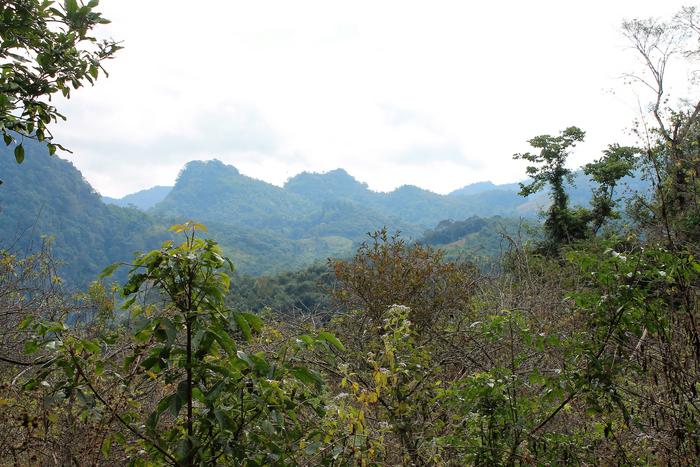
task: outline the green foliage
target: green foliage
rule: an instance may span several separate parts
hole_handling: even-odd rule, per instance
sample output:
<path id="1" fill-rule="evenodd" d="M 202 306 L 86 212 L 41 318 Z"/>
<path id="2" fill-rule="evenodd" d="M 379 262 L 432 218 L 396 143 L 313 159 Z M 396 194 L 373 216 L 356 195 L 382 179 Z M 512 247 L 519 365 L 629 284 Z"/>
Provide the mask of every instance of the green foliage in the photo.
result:
<path id="1" fill-rule="evenodd" d="M 488 218 L 482 218 L 474 216 L 463 221 L 446 220 L 441 222 L 433 229 L 426 231 L 420 242 L 431 246 L 438 247 L 445 252 L 445 258 L 451 260 L 467 260 L 477 264 L 480 268 L 485 269 L 495 266 L 500 262 L 502 254 L 508 249 L 508 238 L 516 238 L 520 241 L 525 242 L 537 239 L 542 236 L 538 225 L 533 226 L 515 219 L 496 216 Z"/>
<path id="2" fill-rule="evenodd" d="M 266 276 L 255 277 L 247 275 L 234 275 L 232 281 L 236 286 L 227 296 L 227 301 L 233 308 L 250 310 L 257 313 L 266 310 L 271 310 L 282 315 L 292 315 L 298 313 L 327 313 L 333 310 L 332 303 L 325 290 L 332 286 L 334 279 L 332 272 L 326 264 L 317 264 L 307 268 L 295 271 Z"/>
<path id="3" fill-rule="evenodd" d="M 568 127 L 557 137 L 546 135 L 537 136 L 529 141 L 532 147 L 540 149 L 539 153 L 514 154 L 513 159 L 522 159 L 534 164 L 526 167 L 532 181 L 528 184 L 521 184 L 520 195 L 525 196 L 533 195 L 548 186 L 552 203 L 547 211 L 544 227 L 546 238 L 541 244 L 541 251 L 552 254 L 558 254 L 561 246 L 585 239 L 596 234 L 607 220 L 619 218 L 618 213 L 614 209 L 617 203 L 615 196 L 615 188 L 621 180 L 632 175 L 636 157 L 641 153 L 640 149 L 632 147 L 623 147 L 616 144 L 611 145 L 605 150 L 602 158 L 585 166 L 583 171 L 597 186 L 591 199 L 592 209 L 581 207 L 570 208 L 567 183 L 573 183 L 573 173 L 566 165 L 569 149 L 584 140 L 585 132 L 575 127 Z"/>
<path id="4" fill-rule="evenodd" d="M 556 246 L 569 242 L 573 239 L 581 238 L 581 227 L 578 217 L 573 215 L 568 208 L 568 197 L 565 190 L 565 180 L 572 181 L 572 171 L 565 166 L 569 150 L 584 139 L 585 133 L 577 127 L 569 127 L 561 132 L 561 136 L 540 135 L 528 141 L 533 148 L 541 150 L 536 153 L 521 153 L 513 155 L 513 159 L 522 159 L 534 164 L 527 167 L 527 172 L 533 180 L 528 184 L 521 184 L 520 196 L 528 196 L 538 192 L 548 185 L 551 190 L 550 195 L 552 202 L 545 223 L 545 230 L 551 242 Z"/>
<path id="5" fill-rule="evenodd" d="M 25 138 L 51 141 L 51 133 L 48 125 L 64 117 L 51 103 L 51 97 L 58 92 L 68 98 L 71 92 L 87 83 L 93 84 L 101 71 L 106 74 L 103 65 L 104 61 L 111 58 L 120 47 L 112 40 L 98 41 L 92 34 L 93 29 L 108 22 L 96 9 L 99 1 L 92 0 L 86 4 L 73 0 L 69 0 L 61 3 L 50 0 L 17 0 L 0 4 L 0 14 L 2 18 L 0 54 L 1 69 L 0 78 L 0 131 L 7 146 L 14 145 L 14 155 L 17 163 L 23 163 L 25 156 L 23 142 Z M 50 141 L 47 147 L 50 154 L 54 153 L 59 145 Z"/>
<path id="6" fill-rule="evenodd" d="M 298 456 L 297 445 L 320 435 L 311 422 L 324 414 L 322 399 L 323 379 L 300 362 L 298 355 L 310 348 L 327 346 L 342 352 L 343 344 L 329 332 L 320 332 L 317 337 L 302 336 L 301 345 L 280 342 L 277 351 L 255 350 L 256 336 L 275 335 L 256 314 L 227 310 L 224 301 L 231 280 L 225 270 L 233 268 L 214 241 L 196 236 L 204 227 L 198 224 L 174 225 L 173 231 L 184 236 L 183 243 L 165 242 L 161 249 L 140 255 L 133 261 L 129 279 L 122 289 L 125 300 L 122 307 L 129 310 L 130 350 L 117 362 L 110 357 L 119 339 L 112 330 L 107 329 L 93 337 L 85 337 L 67 328 L 63 323 L 39 321 L 30 324 L 37 339 L 28 341 L 28 354 L 42 348 L 51 349 L 51 358 L 39 373 L 24 383 L 25 390 L 33 390 L 39 383 L 54 388 L 52 403 L 58 411 L 76 396 L 86 418 L 104 419 L 105 414 L 111 414 L 119 423 L 121 430 L 110 434 L 103 443 L 103 455 L 108 456 L 112 443 L 118 443 L 136 465 L 152 462 L 185 465 L 208 463 L 233 463 L 241 465 L 293 464 Z M 121 408 L 108 396 L 104 384 L 120 388 L 134 403 Z M 140 407 L 135 401 L 145 397 L 153 400 Z M 114 273 L 115 267 L 108 267 L 103 274 Z M 164 301 L 162 305 L 155 304 L 160 296 Z M 134 448 L 127 447 L 129 437 Z"/>
<path id="7" fill-rule="evenodd" d="M 598 186 L 591 202 L 591 214 L 593 226 L 593 233 L 597 233 L 600 228 L 607 219 L 619 217 L 614 210 L 616 204 L 615 197 L 615 189 L 620 180 L 631 175 L 636 161 L 636 157 L 641 153 L 640 149 L 632 147 L 624 147 L 613 143 L 604 152 L 604 157 L 594 162 L 585 165 L 583 169 L 585 174 L 589 176 Z"/>
<path id="8" fill-rule="evenodd" d="M 411 308 L 411 319 L 419 330 L 426 330 L 454 312 L 468 306 L 470 291 L 479 276 L 475 268 L 467 263 L 446 262 L 442 251 L 416 244 L 409 244 L 397 234 L 390 235 L 385 228 L 369 235 L 370 239 L 359 247 L 353 259 L 349 261 L 341 260 L 330 261 L 339 285 L 330 291 L 335 301 L 348 311 L 359 309 L 364 313 L 356 321 L 353 326 L 358 334 L 382 332 L 384 312 L 395 303 Z"/>

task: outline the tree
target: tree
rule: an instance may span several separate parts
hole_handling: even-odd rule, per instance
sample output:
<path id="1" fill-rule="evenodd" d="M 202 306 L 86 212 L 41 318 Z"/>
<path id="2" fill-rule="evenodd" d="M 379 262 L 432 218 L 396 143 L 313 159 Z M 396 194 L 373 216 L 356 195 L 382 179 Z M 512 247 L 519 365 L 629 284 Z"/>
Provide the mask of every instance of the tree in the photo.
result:
<path id="1" fill-rule="evenodd" d="M 19 164 L 24 160 L 23 138 L 51 141 L 52 136 L 48 124 L 66 119 L 52 103 L 52 98 L 57 92 L 69 99 L 72 90 L 78 89 L 87 83 L 93 84 L 101 70 L 107 75 L 102 62 L 111 58 L 121 47 L 113 40 L 99 40 L 92 35 L 93 28 L 110 22 L 94 9 L 98 6 L 98 0 L 91 0 L 86 4 L 77 0 L 66 0 L 61 6 L 52 0 L 1 0 L 0 8 L 0 131 L 7 146 L 14 145 L 14 157 Z M 60 145 L 50 141 L 48 151 L 53 154 Z"/>
<path id="2" fill-rule="evenodd" d="M 633 147 L 621 146 L 617 144 L 612 144 L 604 152 L 604 157 L 583 167 L 584 173 L 597 183 L 598 187 L 594 192 L 591 202 L 592 207 L 591 216 L 593 234 L 597 233 L 605 221 L 609 218 L 618 218 L 617 214 L 614 210 L 616 203 L 614 196 L 616 187 L 621 178 L 631 175 L 635 164 L 636 156 L 640 153 L 640 149 Z"/>
<path id="3" fill-rule="evenodd" d="M 695 7 L 684 7 L 669 21 L 654 19 L 636 19 L 624 22 L 622 26 L 623 32 L 642 61 L 641 71 L 627 74 L 630 81 L 641 85 L 641 89 L 652 93 L 649 111 L 653 117 L 653 124 L 647 122 L 642 114 L 641 127 L 636 130 L 644 144 L 647 163 L 656 185 L 655 201 L 651 208 L 654 217 L 661 220 L 664 227 L 667 245 L 672 248 L 677 241 L 683 241 L 691 237 L 700 216 L 698 207 L 700 196 L 700 159 L 697 148 L 700 137 L 700 99 L 697 95 L 682 99 L 676 106 L 669 103 L 668 69 L 678 60 L 695 61 L 700 53 L 700 11 Z M 696 70 L 689 84 L 697 84 Z"/>
<path id="4" fill-rule="evenodd" d="M 330 265 L 335 274 L 337 281 L 331 293 L 334 300 L 346 310 L 363 310 L 360 314 L 355 316 L 358 321 L 351 326 L 361 335 L 366 331 L 381 334 L 385 312 L 391 305 L 398 304 L 411 308 L 410 318 L 415 324 L 418 331 L 425 332 L 452 313 L 466 307 L 478 277 L 477 269 L 470 264 L 444 261 L 444 251 L 417 244 L 409 244 L 397 234 L 391 235 L 385 229 L 369 234 L 370 241 L 362 243 L 353 259 L 349 261 L 339 260 L 331 261 Z"/>
<path id="5" fill-rule="evenodd" d="M 572 126 L 562 131 L 560 136 L 541 135 L 527 141 L 533 148 L 541 150 L 536 153 L 517 153 L 512 158 L 525 160 L 533 164 L 526 169 L 532 180 L 529 184 L 520 184 L 521 189 L 520 195 L 529 196 L 542 190 L 548 184 L 550 188 L 550 196 L 552 201 L 545 224 L 545 230 L 551 242 L 555 245 L 560 245 L 566 243 L 579 236 L 578 230 L 580 229 L 568 208 L 568 196 L 565 189 L 565 181 L 572 182 L 572 172 L 565 165 L 570 149 L 585 138 L 585 132 L 578 128 Z"/>

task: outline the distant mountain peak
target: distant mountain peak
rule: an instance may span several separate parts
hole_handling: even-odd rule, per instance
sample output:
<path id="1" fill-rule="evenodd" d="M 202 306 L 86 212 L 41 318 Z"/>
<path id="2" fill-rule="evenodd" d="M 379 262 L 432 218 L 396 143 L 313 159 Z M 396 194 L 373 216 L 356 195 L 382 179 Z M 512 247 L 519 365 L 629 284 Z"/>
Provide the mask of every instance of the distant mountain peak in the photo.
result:
<path id="1" fill-rule="evenodd" d="M 320 172 L 304 171 L 294 176 L 289 178 L 285 184 L 285 186 L 294 184 L 300 181 L 304 181 L 330 180 L 328 179 L 337 180 L 341 180 L 366 186 L 366 184 L 358 181 L 356 178 L 351 175 L 343 168 L 337 168 L 332 170 L 324 172 Z"/>
<path id="2" fill-rule="evenodd" d="M 449 193 L 450 196 L 467 196 L 479 194 L 490 191 L 496 190 L 515 191 L 519 191 L 519 185 L 516 183 L 497 185 L 490 181 L 481 181 L 466 185 Z"/>
<path id="3" fill-rule="evenodd" d="M 161 186 L 157 185 L 152 187 L 129 194 L 121 198 L 102 197 L 102 200 L 106 203 L 124 207 L 133 206 L 144 211 L 148 210 L 164 199 L 172 189 L 172 186 Z"/>
<path id="4" fill-rule="evenodd" d="M 321 173 L 315 172 L 303 172 L 295 176 L 288 179 L 284 186 L 284 190 L 290 192 L 295 193 L 311 200 L 327 200 L 349 199 L 357 201 L 369 195 L 370 191 L 366 183 L 362 183 L 349 174 L 346 170 L 340 168 Z"/>
<path id="5" fill-rule="evenodd" d="M 428 190 L 421 188 L 415 185 L 407 184 L 405 184 L 398 187 L 392 192 L 397 193 L 424 193 L 422 192 L 429 193 L 427 192 L 433 193 Z"/>
<path id="6" fill-rule="evenodd" d="M 188 162 L 180 172 L 180 177 L 185 173 L 193 171 L 199 173 L 199 172 L 206 173 L 212 171 L 221 171 L 221 170 L 232 173 L 230 174 L 241 175 L 238 169 L 232 165 L 227 164 L 217 159 L 212 159 L 208 160 L 196 160 Z"/>

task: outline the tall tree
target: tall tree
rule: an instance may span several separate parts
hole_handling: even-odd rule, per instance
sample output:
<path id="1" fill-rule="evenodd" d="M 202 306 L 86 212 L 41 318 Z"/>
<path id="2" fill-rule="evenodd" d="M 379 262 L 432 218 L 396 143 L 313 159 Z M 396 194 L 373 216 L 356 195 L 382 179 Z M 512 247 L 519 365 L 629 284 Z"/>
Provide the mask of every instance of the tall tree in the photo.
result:
<path id="1" fill-rule="evenodd" d="M 632 82 L 641 85 L 641 89 L 651 93 L 650 113 L 653 118 L 652 122 L 647 122 L 643 114 L 638 132 L 644 143 L 647 161 L 657 185 L 657 190 L 653 214 L 663 221 L 667 242 L 671 247 L 678 241 L 684 241 L 688 236 L 688 229 L 695 225 L 700 214 L 697 207 L 700 196 L 700 158 L 697 147 L 700 136 L 700 97 L 697 92 L 697 81 L 693 79 L 689 82 L 692 94 L 674 104 L 669 100 L 669 67 L 680 65 L 679 61 L 694 61 L 700 53 L 700 11 L 695 7 L 684 7 L 669 22 L 651 18 L 630 20 L 622 24 L 623 32 L 643 63 L 639 71 L 626 74 Z"/>
<path id="2" fill-rule="evenodd" d="M 536 136 L 528 141 L 531 146 L 540 152 L 516 153 L 512 158 L 525 160 L 531 163 L 526 169 L 532 180 L 529 184 L 521 184 L 521 196 L 528 196 L 541 191 L 547 184 L 550 189 L 550 196 L 552 201 L 545 224 L 545 230 L 549 238 L 554 245 L 561 245 L 577 237 L 576 227 L 568 207 L 568 196 L 565 189 L 565 183 L 572 180 L 572 171 L 565 166 L 570 149 L 585 138 L 585 131 L 573 126 L 562 131 L 559 136 L 544 135 Z"/>

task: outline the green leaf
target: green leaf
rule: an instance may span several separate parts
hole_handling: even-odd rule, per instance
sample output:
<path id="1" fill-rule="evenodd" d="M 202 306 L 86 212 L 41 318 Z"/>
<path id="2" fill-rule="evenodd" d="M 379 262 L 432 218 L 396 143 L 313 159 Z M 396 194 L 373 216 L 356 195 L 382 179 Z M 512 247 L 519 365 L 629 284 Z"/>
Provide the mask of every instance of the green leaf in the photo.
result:
<path id="1" fill-rule="evenodd" d="M 24 353 L 28 355 L 30 355 L 36 353 L 40 347 L 40 346 L 36 341 L 32 341 L 30 340 L 25 342 L 24 347 Z"/>
<path id="2" fill-rule="evenodd" d="M 245 339 L 249 341 L 252 339 L 252 334 L 251 329 L 246 318 L 242 313 L 234 312 L 233 317 L 238 327 L 241 331 Z"/>
<path id="3" fill-rule="evenodd" d="M 238 351 L 237 353 L 237 357 L 241 360 L 247 363 L 248 365 L 251 369 L 255 367 L 255 365 L 251 359 L 250 358 L 248 354 L 243 351 Z"/>
<path id="4" fill-rule="evenodd" d="M 222 410 L 216 409 L 214 412 L 215 417 L 220 426 L 224 430 L 235 430 L 235 424 L 229 415 Z"/>
<path id="5" fill-rule="evenodd" d="M 100 352 L 100 348 L 99 344 L 92 340 L 88 340 L 86 339 L 82 341 L 83 345 L 83 347 L 91 353 L 96 353 Z"/>
<path id="6" fill-rule="evenodd" d="M 183 379 L 178 385 L 176 393 L 172 396 L 169 406 L 172 416 L 177 417 L 182 407 L 188 401 L 187 394 L 187 381 Z"/>
<path id="7" fill-rule="evenodd" d="M 100 451 L 103 457 L 108 457 L 110 453 L 112 441 L 111 435 L 107 435 L 103 441 L 101 447 Z"/>
<path id="8" fill-rule="evenodd" d="M 303 366 L 299 366 L 291 370 L 292 375 L 297 379 L 303 383 L 309 385 L 313 385 L 318 388 L 320 388 L 323 386 L 324 382 L 323 378 L 318 373 Z"/>
<path id="9" fill-rule="evenodd" d="M 28 328 L 28 327 L 34 320 L 34 316 L 28 315 L 20 322 L 19 327 L 20 330 L 24 330 Z"/>
<path id="10" fill-rule="evenodd" d="M 15 158 L 17 163 L 20 164 L 24 161 L 25 156 L 25 152 L 24 148 L 22 144 L 20 144 L 15 147 L 14 152 Z"/>
<path id="11" fill-rule="evenodd" d="M 331 333 L 323 331 L 325 332 L 319 332 L 318 336 L 320 340 L 327 342 L 332 345 L 337 349 L 344 352 L 345 348 L 337 337 Z"/>
<path id="12" fill-rule="evenodd" d="M 261 424 L 262 429 L 263 428 L 264 432 L 270 436 L 274 436 L 276 433 L 276 429 L 275 431 L 274 427 L 271 422 L 267 420 L 263 420 Z"/>
<path id="13" fill-rule="evenodd" d="M 167 336 L 168 343 L 172 345 L 175 341 L 177 337 L 177 331 L 174 325 L 171 320 L 167 318 L 163 318 L 160 322 L 161 326 L 164 330 Z"/>
<path id="14" fill-rule="evenodd" d="M 98 275 L 99 279 L 103 279 L 110 276 L 119 268 L 120 264 L 121 263 L 115 263 L 110 265 L 103 269 L 99 276 Z"/>
<path id="15" fill-rule="evenodd" d="M 37 380 L 33 378 L 32 378 L 22 385 L 24 390 L 32 390 L 39 386 L 37 385 L 39 384 Z"/>
<path id="16" fill-rule="evenodd" d="M 136 296 L 132 296 L 132 297 L 125 301 L 121 306 L 122 309 L 126 310 L 130 308 L 135 302 L 136 298 Z"/>
<path id="17" fill-rule="evenodd" d="M 217 332 L 213 330 L 209 330 L 209 334 L 214 337 L 214 338 L 225 351 L 229 356 L 233 356 L 236 351 L 236 345 L 234 340 L 225 332 Z M 219 328 L 217 331 L 221 331 Z"/>
<path id="18" fill-rule="evenodd" d="M 253 313 L 249 312 L 241 312 L 240 314 L 244 316 L 248 324 L 253 330 L 255 332 L 260 332 L 264 325 L 264 321 L 257 315 Z"/>

